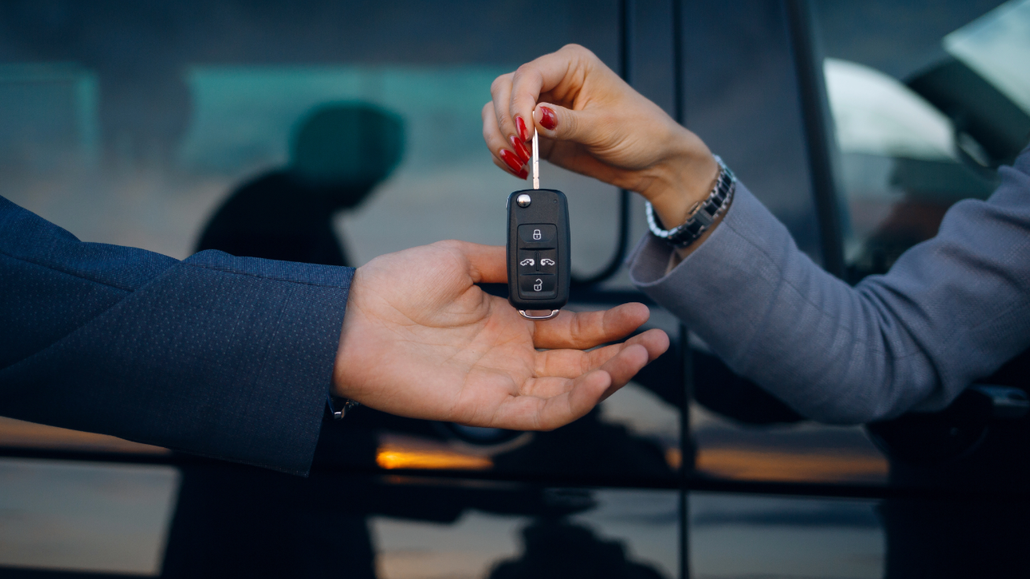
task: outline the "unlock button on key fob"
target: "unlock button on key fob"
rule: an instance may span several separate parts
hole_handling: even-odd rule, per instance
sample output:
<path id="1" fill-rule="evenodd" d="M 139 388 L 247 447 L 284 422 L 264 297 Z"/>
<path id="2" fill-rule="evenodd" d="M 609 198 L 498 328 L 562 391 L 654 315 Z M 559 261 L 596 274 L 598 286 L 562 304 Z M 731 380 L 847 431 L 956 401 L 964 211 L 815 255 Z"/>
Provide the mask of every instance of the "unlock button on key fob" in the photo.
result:
<path id="1" fill-rule="evenodd" d="M 523 299 L 548 299 L 556 297 L 556 280 L 555 275 L 545 274 L 537 274 L 533 275 L 519 275 L 519 287 L 520 293 Z"/>

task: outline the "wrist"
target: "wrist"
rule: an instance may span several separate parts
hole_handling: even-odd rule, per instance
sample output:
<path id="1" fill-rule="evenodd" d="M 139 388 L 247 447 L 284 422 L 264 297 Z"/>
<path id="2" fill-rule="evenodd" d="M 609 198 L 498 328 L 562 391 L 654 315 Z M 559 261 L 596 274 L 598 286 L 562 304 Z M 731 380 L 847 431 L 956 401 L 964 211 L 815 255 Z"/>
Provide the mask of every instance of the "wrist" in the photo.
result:
<path id="1" fill-rule="evenodd" d="M 368 343 L 360 339 L 362 331 L 360 327 L 366 321 L 361 305 L 362 297 L 365 281 L 365 273 L 362 268 L 357 268 L 354 273 L 348 294 L 347 302 L 332 372 L 330 395 L 340 398 L 353 400 L 360 397 L 360 373 L 356 369 L 363 368 L 368 356 Z"/>
<path id="2" fill-rule="evenodd" d="M 679 127 L 682 133 L 676 136 L 665 160 L 655 166 L 655 171 L 647 187 L 638 192 L 651 203 L 657 215 L 666 228 L 672 228 L 684 222 L 695 207 L 706 199 L 719 177 L 720 168 L 713 155 L 701 139 L 685 128 Z"/>
<path id="3" fill-rule="evenodd" d="M 714 157 L 720 169 L 716 181 L 705 199 L 696 203 L 689 209 L 687 218 L 677 225 L 666 229 L 650 202 L 646 205 L 648 224 L 650 230 L 653 235 L 675 248 L 682 249 L 694 246 L 717 226 L 732 200 L 736 179 L 733 173 L 719 158 Z"/>

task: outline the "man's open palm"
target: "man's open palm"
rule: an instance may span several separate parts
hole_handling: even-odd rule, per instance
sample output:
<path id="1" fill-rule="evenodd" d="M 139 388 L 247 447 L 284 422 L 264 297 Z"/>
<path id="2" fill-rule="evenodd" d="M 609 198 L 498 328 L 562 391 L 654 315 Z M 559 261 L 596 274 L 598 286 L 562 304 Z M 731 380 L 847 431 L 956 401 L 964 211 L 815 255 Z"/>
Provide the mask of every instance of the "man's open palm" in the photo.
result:
<path id="1" fill-rule="evenodd" d="M 334 373 L 334 392 L 377 409 L 402 416 L 459 422 L 468 425 L 526 430 L 552 430 L 582 416 L 668 348 L 668 337 L 660 330 L 650 330 L 621 343 L 585 352 L 584 350 L 625 337 L 647 320 L 649 312 L 643 304 L 627 304 L 602 312 L 573 313 L 565 310 L 553 320 L 534 322 L 522 318 L 506 300 L 484 293 L 475 283 L 504 283 L 506 278 L 505 249 L 450 240 L 382 256 L 357 269 L 351 288 Z"/>

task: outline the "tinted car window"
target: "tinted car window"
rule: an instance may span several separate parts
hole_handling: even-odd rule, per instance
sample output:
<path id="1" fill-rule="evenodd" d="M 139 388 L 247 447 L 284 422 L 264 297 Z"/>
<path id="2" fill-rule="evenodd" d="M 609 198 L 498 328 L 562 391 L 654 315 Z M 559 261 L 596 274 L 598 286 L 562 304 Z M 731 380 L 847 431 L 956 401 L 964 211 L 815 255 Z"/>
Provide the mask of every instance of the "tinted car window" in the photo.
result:
<path id="1" fill-rule="evenodd" d="M 800 248 L 818 263 L 823 259 L 804 130 L 792 36 L 784 6 L 781 2 L 688 4 L 684 16 L 684 60 L 683 65 L 686 126 L 695 131 L 731 166 L 741 180 L 790 230 Z M 882 482 L 886 478 L 887 465 L 859 427 L 832 427 L 803 423 L 801 417 L 750 382 L 737 377 L 694 336 L 693 400 L 690 412 L 691 441 L 696 450 L 695 469 L 705 475 L 736 480 L 767 480 L 821 482 Z M 724 23 L 713 29 L 708 22 Z"/>
<path id="2" fill-rule="evenodd" d="M 964 198 L 986 198 L 996 185 L 996 166 L 1011 161 L 1030 139 L 1030 106 L 1026 101 L 1027 72 L 1013 64 L 1030 57 L 1030 46 L 1026 39 L 1030 7 L 1024 2 L 973 2 L 950 4 L 928 12 L 918 6 L 823 4 L 816 5 L 817 23 L 826 58 L 824 64 L 826 83 L 839 154 L 839 182 L 846 201 L 845 259 L 853 281 L 869 274 L 885 272 L 906 248 L 935 235 L 943 214 L 953 203 Z"/>

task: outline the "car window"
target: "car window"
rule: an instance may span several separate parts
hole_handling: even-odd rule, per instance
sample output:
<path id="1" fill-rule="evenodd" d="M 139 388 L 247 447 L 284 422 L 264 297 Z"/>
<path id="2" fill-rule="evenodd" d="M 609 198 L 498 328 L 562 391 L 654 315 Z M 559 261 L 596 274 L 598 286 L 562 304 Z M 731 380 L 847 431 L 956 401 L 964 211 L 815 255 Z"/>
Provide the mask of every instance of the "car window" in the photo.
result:
<path id="1" fill-rule="evenodd" d="M 852 282 L 869 274 L 885 272 L 908 247 L 934 236 L 946 210 L 959 199 L 988 197 L 997 183 L 996 167 L 1011 161 L 1030 140 L 1030 106 L 1027 102 L 1028 72 L 1021 64 L 1030 58 L 1030 3 L 1020 0 L 1006 3 L 980 2 L 945 4 L 915 25 L 916 9 L 885 3 L 816 3 L 816 27 L 823 50 L 826 87 L 839 156 L 837 176 L 843 198 L 845 259 Z"/>
<path id="2" fill-rule="evenodd" d="M 733 169 L 742 183 L 786 225 L 801 249 L 818 263 L 822 262 L 819 228 L 805 138 L 798 81 L 784 5 L 778 2 L 694 4 L 685 11 L 683 64 L 686 126 L 700 135 Z M 818 425 L 808 422 L 753 383 L 737 376 L 696 336 L 691 336 L 693 379 L 689 425 L 695 473 L 720 480 L 838 483 L 883 483 L 888 464 L 859 428 Z M 713 29 L 708 22 L 721 22 L 725 25 Z"/>
<path id="3" fill-rule="evenodd" d="M 716 3 L 688 6 L 684 35 L 684 124 L 700 136 L 714 153 L 721 156 L 746 186 L 787 226 L 800 249 L 818 263 L 822 263 L 822 250 L 819 239 L 819 228 L 807 162 L 796 75 L 782 6 L 775 2 L 753 3 Z M 709 22 L 725 22 L 733 34 L 708 26 Z"/>

